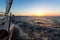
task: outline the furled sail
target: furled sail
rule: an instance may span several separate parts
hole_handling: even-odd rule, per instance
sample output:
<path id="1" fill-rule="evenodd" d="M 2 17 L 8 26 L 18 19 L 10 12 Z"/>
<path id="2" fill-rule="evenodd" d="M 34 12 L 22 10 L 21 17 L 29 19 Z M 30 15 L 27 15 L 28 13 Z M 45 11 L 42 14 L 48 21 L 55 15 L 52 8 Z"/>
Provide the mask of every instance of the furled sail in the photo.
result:
<path id="1" fill-rule="evenodd" d="M 8 14 L 12 5 L 13 1 L 14 0 L 7 0 L 6 9 L 5 16 L 8 16 Z"/>

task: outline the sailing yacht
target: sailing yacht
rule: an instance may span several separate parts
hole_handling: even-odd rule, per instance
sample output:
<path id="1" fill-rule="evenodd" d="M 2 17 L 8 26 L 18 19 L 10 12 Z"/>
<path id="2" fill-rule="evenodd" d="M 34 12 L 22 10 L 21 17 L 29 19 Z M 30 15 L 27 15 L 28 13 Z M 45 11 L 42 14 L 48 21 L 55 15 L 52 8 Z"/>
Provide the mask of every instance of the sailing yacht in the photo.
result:
<path id="1" fill-rule="evenodd" d="M 28 22 L 25 22 L 24 17 L 22 17 L 24 19 L 21 21 L 19 20 L 18 22 L 14 22 L 15 19 L 14 19 L 14 15 L 10 12 L 10 10 L 13 4 L 13 0 L 7 0 L 7 3 L 6 3 L 6 11 L 5 11 L 5 16 L 4 17 L 0 17 L 0 40 L 57 40 L 57 37 L 60 40 L 60 31 L 59 30 L 53 29 L 52 28 L 48 28 L 44 26 L 44 27 L 43 26 L 35 25 L 34 24 L 46 24 L 41 22 L 35 22 L 34 24 L 31 24 L 31 23 L 33 20 L 31 19 L 32 21 L 29 23 Z M 28 20 L 28 18 L 30 18 L 30 17 L 27 17 L 27 20 Z M 19 19 L 18 17 L 17 19 Z M 46 21 L 46 22 L 48 22 Z M 21 17 L 20 17 L 21 18 Z M 33 17 L 34 18 L 34 17 Z M 35 20 L 35 19 L 34 19 Z M 24 21 L 23 20 L 24 20 Z M 18 23 L 19 22 L 19 23 Z"/>
<path id="2" fill-rule="evenodd" d="M 11 40 L 10 37 L 11 39 L 10 34 L 11 36 L 11 32 L 10 32 L 12 28 L 11 28 L 10 24 L 11 26 L 10 21 L 10 16 L 12 15 L 8 16 L 8 15 L 10 11 L 13 1 L 14 0 L 7 0 L 6 6 L 6 10 L 5 15 L 4 17 L 0 17 L 0 40 Z"/>
<path id="3" fill-rule="evenodd" d="M 24 39 L 24 38 L 21 38 L 19 37 L 19 38 L 14 37 L 15 33 L 13 33 L 13 30 L 15 30 L 16 33 L 15 27 L 16 29 L 19 29 L 20 32 L 21 34 L 20 35 L 21 35 L 21 37 L 25 36 L 27 39 L 31 39 L 31 37 L 28 36 L 28 34 L 24 32 L 23 31 L 21 28 L 19 28 L 19 26 L 17 24 L 15 24 L 13 22 L 14 21 L 14 18 L 13 19 L 14 15 L 11 14 L 10 10 L 12 5 L 12 6 L 13 0 L 7 0 L 7 5 L 6 5 L 6 12 L 5 12 L 5 17 L 1 19 L 1 22 L 0 23 L 1 26 L 0 26 L 0 40 L 15 40 L 15 38 L 20 40 L 20 39 Z M 19 35 L 16 36 L 18 37 Z M 12 37 L 12 35 L 14 36 Z M 10 15 L 7 15 L 10 14 Z M 14 35 L 13 34 L 14 34 Z"/>

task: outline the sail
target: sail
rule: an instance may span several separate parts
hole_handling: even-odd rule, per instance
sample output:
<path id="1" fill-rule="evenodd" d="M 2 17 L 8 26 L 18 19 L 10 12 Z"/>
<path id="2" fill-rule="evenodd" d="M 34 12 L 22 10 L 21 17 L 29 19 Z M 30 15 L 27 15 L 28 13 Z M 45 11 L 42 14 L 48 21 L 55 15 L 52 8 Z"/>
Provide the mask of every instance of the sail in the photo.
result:
<path id="1" fill-rule="evenodd" d="M 7 16 L 9 12 L 13 2 L 13 0 L 7 0 L 6 9 L 5 16 Z"/>

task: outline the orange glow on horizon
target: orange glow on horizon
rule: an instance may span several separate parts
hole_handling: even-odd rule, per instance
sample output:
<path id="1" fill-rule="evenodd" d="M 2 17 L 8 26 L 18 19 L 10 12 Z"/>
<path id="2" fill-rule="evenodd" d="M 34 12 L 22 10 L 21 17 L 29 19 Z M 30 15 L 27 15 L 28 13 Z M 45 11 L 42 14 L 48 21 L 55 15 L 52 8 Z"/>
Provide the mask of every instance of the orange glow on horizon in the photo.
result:
<path id="1" fill-rule="evenodd" d="M 41 13 L 37 13 L 33 14 L 33 16 L 45 16 L 45 14 Z"/>
<path id="2" fill-rule="evenodd" d="M 16 16 L 60 16 L 60 13 L 56 14 L 58 13 L 28 13 L 22 14 L 24 13 L 21 13 L 17 14 L 13 14 Z"/>

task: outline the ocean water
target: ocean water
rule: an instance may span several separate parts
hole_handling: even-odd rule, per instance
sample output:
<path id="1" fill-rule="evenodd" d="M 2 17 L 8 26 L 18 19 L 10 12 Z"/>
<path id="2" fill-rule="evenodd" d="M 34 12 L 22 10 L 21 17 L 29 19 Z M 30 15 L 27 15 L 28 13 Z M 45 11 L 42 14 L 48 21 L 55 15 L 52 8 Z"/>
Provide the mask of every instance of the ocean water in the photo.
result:
<path id="1" fill-rule="evenodd" d="M 60 40 L 60 17 L 59 16 L 55 17 L 42 17 L 34 16 L 36 17 L 32 16 L 16 16 L 12 19 L 15 19 L 13 20 L 13 24 L 15 24 L 15 25 L 12 36 L 12 40 Z M 3 18 L 1 17 L 0 17 L 1 20 Z"/>
<path id="2" fill-rule="evenodd" d="M 15 22 L 16 22 L 20 21 L 29 23 L 35 25 L 43 26 L 44 27 L 54 28 L 57 27 L 55 28 L 60 28 L 60 17 L 32 17 L 24 16 L 26 17 L 22 16 L 20 17 L 15 17 Z"/>
<path id="3" fill-rule="evenodd" d="M 14 31 L 13 31 L 13 36 L 12 39 L 16 40 L 14 38 L 15 38 L 14 36 L 14 33 L 17 38 L 16 39 L 20 40 L 21 39 L 21 40 L 60 40 L 60 17 L 59 16 L 58 17 L 37 17 L 36 15 L 34 18 L 33 16 L 17 16 L 15 17 L 14 22 L 16 24 L 20 27 L 14 29 Z M 16 34 L 18 34 L 16 35 Z M 18 36 L 17 36 L 18 35 Z"/>

